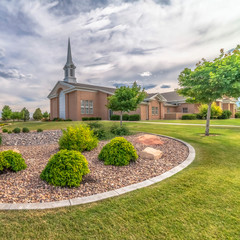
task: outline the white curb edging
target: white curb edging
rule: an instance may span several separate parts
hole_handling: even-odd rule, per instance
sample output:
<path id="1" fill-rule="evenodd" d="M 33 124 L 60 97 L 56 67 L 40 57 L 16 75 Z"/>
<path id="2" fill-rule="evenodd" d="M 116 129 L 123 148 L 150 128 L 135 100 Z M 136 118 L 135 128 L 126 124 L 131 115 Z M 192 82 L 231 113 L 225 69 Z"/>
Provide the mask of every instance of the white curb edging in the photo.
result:
<path id="1" fill-rule="evenodd" d="M 72 206 L 77 205 L 94 202 L 108 198 L 118 196 L 141 188 L 146 187 L 159 182 L 179 172 L 185 168 L 192 163 L 195 158 L 195 149 L 189 144 L 179 139 L 178 139 L 163 135 L 158 135 L 158 136 L 169 138 L 180 142 L 187 146 L 189 151 L 189 154 L 186 160 L 179 165 L 164 173 L 160 175 L 141 182 L 124 187 L 110 191 L 89 196 L 85 197 L 74 198 L 74 199 L 42 203 L 18 203 L 14 204 L 10 203 L 0 203 L 0 210 L 19 210 L 48 209 L 62 207 Z M 158 134 L 154 134 L 152 135 L 156 135 Z"/>

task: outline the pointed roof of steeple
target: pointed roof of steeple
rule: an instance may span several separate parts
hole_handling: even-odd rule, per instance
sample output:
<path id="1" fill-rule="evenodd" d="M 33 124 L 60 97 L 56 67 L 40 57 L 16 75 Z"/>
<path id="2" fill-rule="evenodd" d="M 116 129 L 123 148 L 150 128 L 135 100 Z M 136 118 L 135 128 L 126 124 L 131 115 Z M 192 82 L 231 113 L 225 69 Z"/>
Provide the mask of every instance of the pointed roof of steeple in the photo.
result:
<path id="1" fill-rule="evenodd" d="M 70 38 L 68 38 L 68 47 L 67 60 L 66 65 L 71 66 L 69 65 L 74 65 L 72 60 L 71 49 Z"/>

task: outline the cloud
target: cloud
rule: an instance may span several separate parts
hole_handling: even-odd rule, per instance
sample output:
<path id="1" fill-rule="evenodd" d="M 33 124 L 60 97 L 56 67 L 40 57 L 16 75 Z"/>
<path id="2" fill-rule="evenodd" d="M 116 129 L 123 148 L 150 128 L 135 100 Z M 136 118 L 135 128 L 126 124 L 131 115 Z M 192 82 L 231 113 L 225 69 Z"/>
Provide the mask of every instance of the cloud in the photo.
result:
<path id="1" fill-rule="evenodd" d="M 89 83 L 98 85 L 115 86 L 119 84 L 130 85 L 136 80 L 150 92 L 165 91 L 172 90 L 177 87 L 177 79 L 180 72 L 186 67 L 194 67 L 195 63 L 203 57 L 207 59 L 212 59 L 217 56 L 221 47 L 226 50 L 233 49 L 239 43 L 240 35 L 240 18 L 237 0 L 227 1 L 221 0 L 203 1 L 188 0 L 184 1 L 172 0 L 141 0 L 133 1 L 113 0 L 85 1 L 63 0 L 56 1 L 50 0 L 43 1 L 39 0 L 32 1 L 16 0 L 11 1 L 3 0 L 0 4 L 0 72 L 0 110 L 4 104 L 11 104 L 15 106 L 29 106 L 33 111 L 37 106 L 49 111 L 49 101 L 46 97 L 57 81 L 63 80 L 63 67 L 66 61 L 67 47 L 67 37 L 71 37 L 73 61 L 77 67 L 76 72 L 78 82 Z M 168 88 L 162 86 L 171 86 Z"/>
<path id="2" fill-rule="evenodd" d="M 161 88 L 171 88 L 171 85 L 163 85 L 165 84 L 161 85 L 160 89 Z"/>
<path id="3" fill-rule="evenodd" d="M 144 72 L 143 72 L 140 74 L 139 75 L 143 77 L 148 77 L 152 75 L 152 73 L 148 71 Z"/>

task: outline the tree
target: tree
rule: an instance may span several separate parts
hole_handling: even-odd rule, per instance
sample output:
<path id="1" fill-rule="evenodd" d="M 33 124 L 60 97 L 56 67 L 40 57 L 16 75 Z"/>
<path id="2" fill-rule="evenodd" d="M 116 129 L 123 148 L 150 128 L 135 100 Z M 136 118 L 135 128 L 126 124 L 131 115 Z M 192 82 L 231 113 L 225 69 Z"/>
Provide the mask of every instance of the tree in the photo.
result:
<path id="1" fill-rule="evenodd" d="M 46 121 L 49 117 L 49 114 L 46 110 L 43 114 L 43 117 Z"/>
<path id="2" fill-rule="evenodd" d="M 24 107 L 21 111 L 20 113 L 21 115 L 21 119 L 25 121 L 24 122 L 30 119 L 30 115 L 28 110 Z"/>
<path id="3" fill-rule="evenodd" d="M 222 48 L 220 51 L 220 56 L 212 61 L 207 61 L 204 59 L 197 64 L 195 69 L 193 70 L 186 68 L 181 72 L 178 79 L 180 87 L 181 87 L 178 91 L 178 93 L 184 96 L 188 97 L 187 102 L 207 104 L 208 106 L 206 126 L 205 135 L 208 136 L 209 134 L 209 128 L 211 111 L 211 107 L 212 103 L 221 98 L 225 96 L 237 98 L 240 96 L 240 46 L 237 46 L 235 50 L 226 54 Z"/>
<path id="4" fill-rule="evenodd" d="M 109 97 L 108 98 L 108 102 L 107 107 L 112 110 L 115 111 L 120 111 L 120 126 L 122 126 L 122 116 L 123 112 L 127 112 L 136 110 L 139 104 L 143 101 L 146 96 L 144 89 L 141 90 L 141 86 L 138 86 L 136 82 L 133 83 L 132 87 L 121 86 L 121 87 L 116 89 L 115 94 Z"/>
<path id="5" fill-rule="evenodd" d="M 6 105 L 5 105 L 2 110 L 2 120 L 7 121 L 5 120 L 10 120 L 11 119 L 12 111 L 10 107 Z"/>
<path id="6" fill-rule="evenodd" d="M 41 120 L 43 117 L 42 113 L 40 108 L 37 108 L 34 113 L 33 116 L 34 120 Z"/>
<path id="7" fill-rule="evenodd" d="M 12 112 L 11 118 L 13 121 L 17 119 L 17 120 L 21 119 L 21 117 L 20 112 Z"/>

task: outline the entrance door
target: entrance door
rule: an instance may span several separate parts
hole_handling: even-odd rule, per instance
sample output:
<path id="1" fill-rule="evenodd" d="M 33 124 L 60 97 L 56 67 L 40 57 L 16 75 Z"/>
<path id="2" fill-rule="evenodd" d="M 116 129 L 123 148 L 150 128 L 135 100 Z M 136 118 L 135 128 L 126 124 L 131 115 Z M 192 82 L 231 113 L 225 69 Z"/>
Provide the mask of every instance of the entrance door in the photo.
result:
<path id="1" fill-rule="evenodd" d="M 149 106 L 146 106 L 146 120 L 149 120 Z"/>
<path id="2" fill-rule="evenodd" d="M 65 95 L 62 90 L 59 95 L 59 117 L 63 119 L 65 119 Z"/>

